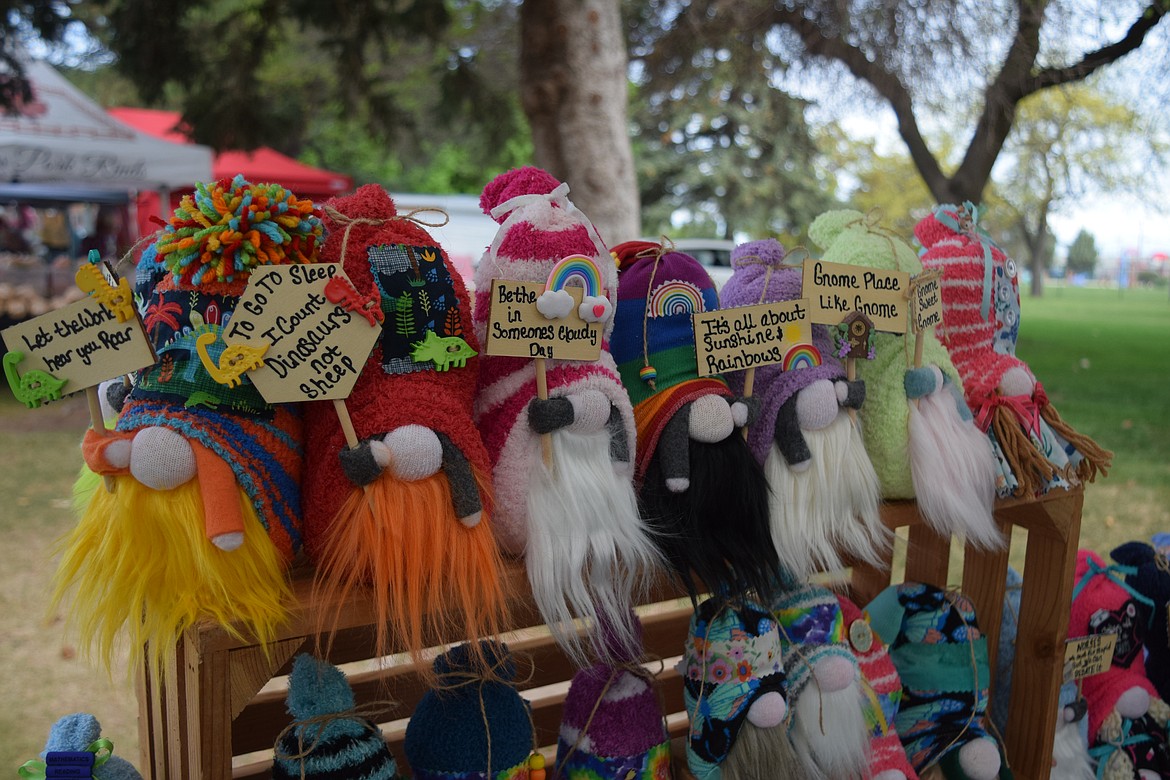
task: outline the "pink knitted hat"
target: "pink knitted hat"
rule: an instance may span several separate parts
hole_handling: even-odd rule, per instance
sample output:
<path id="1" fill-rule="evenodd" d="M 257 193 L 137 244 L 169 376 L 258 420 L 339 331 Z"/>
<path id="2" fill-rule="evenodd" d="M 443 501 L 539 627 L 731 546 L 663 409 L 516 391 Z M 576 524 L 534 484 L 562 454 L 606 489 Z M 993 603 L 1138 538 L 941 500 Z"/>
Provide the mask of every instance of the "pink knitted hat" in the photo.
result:
<path id="1" fill-rule="evenodd" d="M 890 780 L 899 772 L 908 780 L 917 780 L 918 776 L 909 762 L 894 723 L 902 695 L 902 683 L 885 644 L 872 628 L 868 618 L 857 605 L 843 595 L 838 596 L 849 646 L 858 662 L 870 704 L 866 719 L 872 724 L 870 777 Z"/>
<path id="2" fill-rule="evenodd" d="M 1123 694 L 1135 688 L 1144 690 L 1152 700 L 1158 695 L 1146 675 L 1144 659 L 1145 624 L 1139 617 L 1136 601 L 1144 598 L 1124 584 L 1124 574 L 1115 567 L 1110 567 L 1093 551 L 1082 549 L 1078 553 L 1068 635 L 1070 639 L 1096 634 L 1115 633 L 1118 638 L 1111 668 L 1103 673 L 1084 678 L 1082 691 L 1088 707 L 1090 742 L 1095 741 L 1103 721 L 1116 707 Z"/>

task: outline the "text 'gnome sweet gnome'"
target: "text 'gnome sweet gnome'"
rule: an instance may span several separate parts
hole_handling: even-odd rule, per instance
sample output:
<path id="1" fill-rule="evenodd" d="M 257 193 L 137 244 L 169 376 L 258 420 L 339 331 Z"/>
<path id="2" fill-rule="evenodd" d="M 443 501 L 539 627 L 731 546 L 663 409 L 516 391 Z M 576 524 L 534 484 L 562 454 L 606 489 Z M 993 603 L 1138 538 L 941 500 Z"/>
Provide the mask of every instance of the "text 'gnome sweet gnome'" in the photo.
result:
<path id="1" fill-rule="evenodd" d="M 489 346 L 483 359 L 475 415 L 492 460 L 497 512 L 496 535 L 506 551 L 524 556 L 535 603 L 557 638 L 580 665 L 586 656 L 570 621 L 576 615 L 617 634 L 619 646 L 636 647 L 629 610 L 645 574 L 657 566 L 658 556 L 641 522 L 632 483 L 635 432 L 632 408 L 608 349 L 618 280 L 611 256 L 591 222 L 568 198 L 568 187 L 543 170 L 528 167 L 500 174 L 484 188 L 480 206 L 501 225 L 476 270 L 476 335 Z M 596 361 L 492 355 L 491 341 L 509 332 L 488 327 L 493 308 L 507 305 L 510 295 L 492 295 L 495 280 L 510 280 L 544 286 L 537 306 L 541 322 L 554 322 L 579 312 L 590 334 L 600 334 Z M 576 307 L 557 269 L 566 269 L 565 260 L 579 263 L 585 285 L 581 304 Z M 594 649 L 604 657 L 607 648 L 594 640 Z"/>
<path id="2" fill-rule="evenodd" d="M 75 588 L 71 617 L 108 662 L 118 632 L 127 628 L 132 649 L 148 644 L 154 656 L 166 653 L 183 628 L 204 617 L 230 627 L 237 620 L 263 641 L 271 638 L 285 615 L 289 587 L 284 569 L 300 546 L 301 417 L 294 406 L 268 404 L 242 370 L 252 364 L 245 351 L 224 345 L 223 336 L 252 273 L 269 265 L 316 263 L 324 230 L 311 202 L 299 199 L 278 185 L 252 184 L 240 177 L 200 186 L 184 199 L 139 264 L 135 293 L 159 362 L 138 372 L 111 436 L 88 432 L 82 449 L 88 468 L 75 489 L 81 518 L 67 539 L 57 578 L 56 598 Z"/>

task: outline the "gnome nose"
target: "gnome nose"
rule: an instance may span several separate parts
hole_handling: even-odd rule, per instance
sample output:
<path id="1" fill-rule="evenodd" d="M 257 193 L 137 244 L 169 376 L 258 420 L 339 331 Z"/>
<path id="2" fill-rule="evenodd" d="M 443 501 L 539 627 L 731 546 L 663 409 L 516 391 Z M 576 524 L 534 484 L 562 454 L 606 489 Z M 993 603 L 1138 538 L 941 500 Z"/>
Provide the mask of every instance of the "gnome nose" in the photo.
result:
<path id="1" fill-rule="evenodd" d="M 1122 717 L 1132 719 L 1139 719 L 1148 712 L 1150 705 L 1150 696 L 1145 689 L 1138 687 L 1132 687 L 1125 691 L 1117 700 L 1116 709 Z"/>
<path id="2" fill-rule="evenodd" d="M 755 726 L 762 729 L 774 728 L 783 722 L 787 709 L 787 705 L 782 695 L 774 690 L 764 694 L 752 704 L 747 713 L 747 719 Z"/>
<path id="3" fill-rule="evenodd" d="M 959 764 L 964 773 L 972 780 L 992 780 L 999 775 L 1001 764 L 999 752 L 994 742 L 985 738 L 972 739 L 959 750 Z"/>
<path id="4" fill-rule="evenodd" d="M 812 383 L 798 393 L 796 401 L 797 420 L 801 430 L 819 430 L 828 426 L 836 417 L 838 413 L 838 400 L 836 390 L 832 382 L 823 378 Z"/>
<path id="5" fill-rule="evenodd" d="M 856 680 L 856 667 L 844 658 L 835 656 L 817 661 L 814 667 L 814 674 L 821 691 L 827 693 L 843 690 Z"/>
<path id="6" fill-rule="evenodd" d="M 688 421 L 689 436 L 696 441 L 707 443 L 717 443 L 729 437 L 735 428 L 730 406 L 724 397 L 712 394 L 698 398 L 691 405 Z"/>

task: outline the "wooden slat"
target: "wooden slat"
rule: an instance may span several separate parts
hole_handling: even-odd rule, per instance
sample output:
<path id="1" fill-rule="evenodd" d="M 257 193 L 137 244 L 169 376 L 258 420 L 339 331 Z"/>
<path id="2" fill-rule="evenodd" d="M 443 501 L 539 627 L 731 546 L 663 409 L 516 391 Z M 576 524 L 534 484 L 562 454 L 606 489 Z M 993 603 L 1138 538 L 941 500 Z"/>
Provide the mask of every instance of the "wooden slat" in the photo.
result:
<path id="1" fill-rule="evenodd" d="M 994 691 L 1001 622 L 1006 585 L 1006 575 L 1010 551 L 1011 523 L 998 520 L 997 524 L 1005 538 L 1005 545 L 999 550 L 980 550 L 967 543 L 965 550 L 963 578 L 963 591 L 971 600 L 974 605 L 979 627 L 987 639 L 991 680 L 990 690 Z"/>
<path id="2" fill-rule="evenodd" d="M 912 525 L 909 531 L 909 540 L 906 558 L 905 580 L 909 582 L 920 582 L 930 584 L 941 589 L 947 589 L 951 537 L 941 537 L 935 531 L 925 524 Z"/>

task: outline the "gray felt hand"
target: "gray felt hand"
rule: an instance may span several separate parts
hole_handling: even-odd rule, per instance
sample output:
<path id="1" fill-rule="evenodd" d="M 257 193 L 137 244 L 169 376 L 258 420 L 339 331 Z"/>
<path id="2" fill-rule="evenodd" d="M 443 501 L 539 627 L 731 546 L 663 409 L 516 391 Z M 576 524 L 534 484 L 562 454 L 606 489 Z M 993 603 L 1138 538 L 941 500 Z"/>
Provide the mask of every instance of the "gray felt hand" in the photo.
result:
<path id="1" fill-rule="evenodd" d="M 382 467 L 376 460 L 371 449 L 370 440 L 364 440 L 355 448 L 343 447 L 339 454 L 342 471 L 351 482 L 359 487 L 363 487 L 375 481 L 382 472 Z"/>
<path id="2" fill-rule="evenodd" d="M 447 477 L 450 488 L 454 510 L 461 523 L 470 528 L 478 524 L 482 517 L 482 504 L 477 483 L 468 460 L 462 452 L 444 433 L 436 432 L 442 446 L 442 468 Z"/>
<path id="3" fill-rule="evenodd" d="M 794 394 L 781 405 L 777 415 L 774 431 L 774 440 L 789 467 L 792 471 L 799 472 L 806 470 L 811 464 L 812 455 L 800 427 L 797 411 L 798 394 Z"/>
<path id="4" fill-rule="evenodd" d="M 546 399 L 533 398 L 528 405 L 528 423 L 536 434 L 548 434 L 572 424 L 574 420 L 574 410 L 571 402 L 566 396 Z"/>

